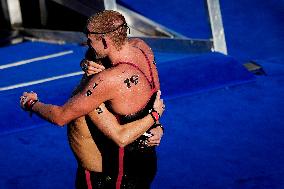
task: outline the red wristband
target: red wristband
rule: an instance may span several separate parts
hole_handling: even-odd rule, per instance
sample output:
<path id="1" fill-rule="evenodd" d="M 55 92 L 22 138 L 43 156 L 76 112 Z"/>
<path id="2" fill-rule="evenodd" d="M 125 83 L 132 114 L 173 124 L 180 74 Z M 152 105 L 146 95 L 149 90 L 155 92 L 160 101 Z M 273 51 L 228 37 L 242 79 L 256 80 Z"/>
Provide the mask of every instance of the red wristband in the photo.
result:
<path id="1" fill-rule="evenodd" d="M 158 113 L 157 111 L 156 113 L 156 111 L 152 109 L 150 112 L 150 114 L 156 123 L 158 121 L 160 117 Z"/>
<path id="2" fill-rule="evenodd" d="M 34 105 L 35 104 L 39 101 L 37 100 L 35 100 L 31 99 L 27 101 L 24 105 L 25 109 L 28 111 L 32 111 L 32 108 Z"/>

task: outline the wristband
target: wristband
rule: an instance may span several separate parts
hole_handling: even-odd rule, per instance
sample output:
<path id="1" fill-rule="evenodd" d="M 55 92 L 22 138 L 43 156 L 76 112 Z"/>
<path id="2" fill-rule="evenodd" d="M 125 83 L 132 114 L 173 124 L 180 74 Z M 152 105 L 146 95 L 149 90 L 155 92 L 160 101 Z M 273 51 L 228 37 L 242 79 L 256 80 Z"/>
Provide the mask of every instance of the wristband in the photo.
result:
<path id="1" fill-rule="evenodd" d="M 152 108 L 149 112 L 152 117 L 153 118 L 155 123 L 159 120 L 160 116 L 157 111 L 156 111 L 153 109 Z"/>
<path id="2" fill-rule="evenodd" d="M 33 100 L 31 99 L 27 101 L 24 105 L 25 110 L 30 111 L 32 111 L 32 107 L 39 101 L 37 100 Z"/>
<path id="3" fill-rule="evenodd" d="M 159 124 L 155 124 L 155 128 L 158 127 L 160 127 L 164 133 L 164 126 L 163 128 L 162 124 L 158 123 Z"/>

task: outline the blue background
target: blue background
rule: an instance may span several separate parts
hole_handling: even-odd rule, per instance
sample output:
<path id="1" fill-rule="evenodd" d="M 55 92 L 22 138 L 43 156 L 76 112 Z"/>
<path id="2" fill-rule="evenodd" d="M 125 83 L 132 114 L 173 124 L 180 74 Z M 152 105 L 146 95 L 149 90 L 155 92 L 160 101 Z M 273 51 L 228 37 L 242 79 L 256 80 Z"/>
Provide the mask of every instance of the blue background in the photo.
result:
<path id="1" fill-rule="evenodd" d="M 151 188 L 205 189 L 248 189 L 252 188 L 263 189 L 284 189 L 284 54 L 284 32 L 283 19 L 284 1 L 242 0 L 236 1 L 220 1 L 229 57 L 215 52 L 196 56 L 188 54 L 172 54 L 161 52 L 155 52 L 161 79 L 161 84 L 167 108 L 161 120 L 166 130 L 161 144 L 158 148 L 159 165 L 158 174 Z M 36 91 L 44 102 L 61 104 L 65 101 L 81 76 L 76 76 L 42 84 L 1 92 L 0 135 L 0 188 L 38 188 L 74 188 L 76 162 L 68 145 L 65 128 L 60 128 L 45 122 L 34 115 L 31 119 L 18 105 L 19 97 L 22 92 L 31 90 Z M 8 69 L 0 70 L 1 87 L 79 71 L 79 62 L 83 56 L 85 48 L 75 45 L 56 45 L 26 42 L 22 44 L 0 48 L 1 61 L 0 65 L 72 49 L 74 53 L 65 56 Z M 125 0 L 119 2 L 169 28 L 192 38 L 209 38 L 210 33 L 203 1 L 180 0 L 176 1 Z M 267 75 L 253 76 L 244 69 L 241 64 L 253 59 L 263 67 Z"/>

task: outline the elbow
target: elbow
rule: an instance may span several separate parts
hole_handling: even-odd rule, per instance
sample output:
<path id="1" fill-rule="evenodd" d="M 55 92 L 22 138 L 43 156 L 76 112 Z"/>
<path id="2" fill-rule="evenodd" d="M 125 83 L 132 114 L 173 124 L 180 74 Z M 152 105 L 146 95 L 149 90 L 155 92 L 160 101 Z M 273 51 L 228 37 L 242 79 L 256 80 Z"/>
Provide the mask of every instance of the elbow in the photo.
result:
<path id="1" fill-rule="evenodd" d="M 123 148 L 124 147 L 128 145 L 130 143 L 129 138 L 129 137 L 121 135 L 120 135 L 116 141 L 115 141 L 118 146 Z"/>
<path id="2" fill-rule="evenodd" d="M 111 136 L 112 140 L 120 147 L 122 148 L 126 146 L 132 142 L 131 140 L 132 140 L 128 133 L 125 132 L 124 128 L 121 129 L 117 132 Z"/>
<path id="3" fill-rule="evenodd" d="M 55 122 L 55 124 L 61 127 L 62 127 L 68 123 L 66 123 L 63 121 L 59 120 Z"/>
<path id="4" fill-rule="evenodd" d="M 68 122 L 68 120 L 64 119 L 64 116 L 57 116 L 53 119 L 55 120 L 52 120 L 53 123 L 61 127 L 65 126 Z"/>
<path id="5" fill-rule="evenodd" d="M 128 143 L 124 140 L 120 140 L 116 142 L 119 147 L 124 148 Z"/>

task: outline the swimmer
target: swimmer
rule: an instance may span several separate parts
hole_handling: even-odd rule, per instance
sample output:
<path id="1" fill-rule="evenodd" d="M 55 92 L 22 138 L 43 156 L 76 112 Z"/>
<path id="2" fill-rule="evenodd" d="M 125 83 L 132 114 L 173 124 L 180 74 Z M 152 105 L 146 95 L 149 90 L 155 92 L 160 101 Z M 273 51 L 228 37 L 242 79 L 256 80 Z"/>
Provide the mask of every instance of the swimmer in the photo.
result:
<path id="1" fill-rule="evenodd" d="M 152 120 L 157 123 L 159 119 L 158 111 L 152 108 L 158 91 L 160 87 L 157 70 L 152 52 L 145 42 L 139 39 L 128 40 L 127 36 L 127 25 L 123 16 L 119 13 L 115 11 L 104 11 L 91 17 L 88 21 L 86 34 L 88 38 L 88 44 L 96 54 L 98 58 L 108 57 L 111 62 L 112 66 L 99 73 L 92 76 L 80 90 L 62 106 L 47 104 L 38 101 L 37 93 L 24 93 L 21 99 L 21 106 L 25 109 L 34 112 L 46 120 L 62 126 L 75 120 L 83 116 L 88 115 L 91 122 L 98 126 L 99 124 L 107 125 L 109 121 L 99 116 L 108 111 L 112 113 L 120 124 L 127 124 L 149 115 Z M 155 147 L 141 148 L 140 140 L 131 143 L 125 146 L 119 146 L 112 140 L 108 140 L 108 137 L 93 136 L 103 142 L 101 149 L 98 144 L 102 158 L 102 173 L 107 176 L 102 177 L 104 182 L 112 188 L 142 188 L 144 189 L 149 188 L 156 172 L 156 156 Z M 111 132 L 104 126 L 101 130 L 106 129 L 103 133 Z M 139 126 L 140 132 L 141 136 L 145 131 Z M 108 124 L 113 126 L 113 121 Z M 92 179 L 92 173 L 88 176 Z M 93 178 L 96 181 L 99 177 Z M 98 110 L 94 114 L 93 110 Z M 88 188 L 90 183 L 87 183 Z"/>

